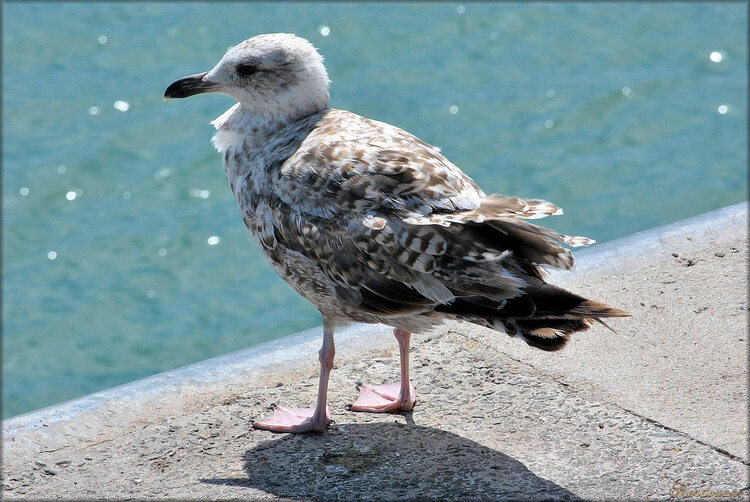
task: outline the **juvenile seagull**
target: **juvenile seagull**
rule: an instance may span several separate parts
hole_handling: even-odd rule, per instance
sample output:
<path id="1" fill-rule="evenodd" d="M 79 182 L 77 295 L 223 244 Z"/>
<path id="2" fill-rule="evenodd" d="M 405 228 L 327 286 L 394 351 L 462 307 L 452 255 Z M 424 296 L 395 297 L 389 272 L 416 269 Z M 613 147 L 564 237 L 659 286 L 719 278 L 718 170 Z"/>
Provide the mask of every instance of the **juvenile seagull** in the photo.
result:
<path id="1" fill-rule="evenodd" d="M 573 255 L 558 243 L 582 247 L 595 241 L 563 235 L 524 221 L 563 212 L 547 201 L 485 194 L 478 185 L 432 146 L 397 127 L 329 107 L 328 76 L 319 52 L 306 40 L 290 34 L 264 34 L 249 39 L 230 49 L 212 70 L 177 80 L 166 89 L 164 98 L 182 98 L 207 91 L 229 95 L 239 102 L 211 123 L 218 129 L 212 141 L 223 157 L 225 171 L 247 229 L 277 273 L 320 310 L 325 334 L 319 356 L 321 368 L 316 408 L 276 408 L 271 416 L 254 423 L 254 427 L 280 432 L 323 431 L 331 421 L 326 395 L 334 357 L 334 330 L 352 322 L 381 323 L 392 326 L 400 349 L 401 381 L 388 385 L 362 385 L 353 411 L 380 412 L 412 409 L 417 395 L 409 379 L 409 344 L 411 332 L 428 331 L 448 319 L 460 319 L 505 332 L 543 350 L 552 351 L 562 348 L 571 333 L 585 330 L 601 318 L 627 316 L 626 312 L 584 298 L 544 282 L 542 266 L 572 269 Z"/>

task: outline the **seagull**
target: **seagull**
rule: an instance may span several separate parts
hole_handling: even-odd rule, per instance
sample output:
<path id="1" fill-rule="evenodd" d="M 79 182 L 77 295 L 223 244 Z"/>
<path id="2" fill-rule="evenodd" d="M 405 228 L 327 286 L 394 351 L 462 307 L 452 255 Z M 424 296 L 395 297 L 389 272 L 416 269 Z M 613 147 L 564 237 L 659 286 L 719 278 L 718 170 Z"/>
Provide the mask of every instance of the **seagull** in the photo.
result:
<path id="1" fill-rule="evenodd" d="M 271 415 L 253 424 L 254 428 L 280 432 L 324 431 L 332 421 L 326 395 L 335 353 L 333 332 L 353 322 L 385 324 L 392 327 L 400 352 L 400 381 L 382 385 L 359 384 L 359 397 L 350 410 L 364 412 L 391 412 L 412 410 L 417 396 L 409 377 L 409 350 L 411 333 L 429 331 L 451 318 L 498 330 L 547 352 L 563 348 L 572 333 L 583 331 L 604 318 L 629 316 L 627 312 L 585 298 L 545 282 L 545 268 L 573 269 L 573 254 L 561 245 L 586 246 L 595 242 L 584 237 L 567 236 L 525 221 L 563 213 L 548 201 L 495 194 L 488 195 L 435 147 L 398 127 L 329 107 L 329 79 L 322 57 L 309 41 L 295 35 L 280 33 L 254 36 L 230 49 L 212 70 L 179 79 L 167 87 L 163 98 L 183 98 L 202 93 L 221 93 L 238 102 L 212 122 L 217 131 L 211 141 L 223 158 L 225 172 L 247 229 L 275 271 L 320 311 L 323 327 L 318 394 L 315 408 L 276 407 Z"/>

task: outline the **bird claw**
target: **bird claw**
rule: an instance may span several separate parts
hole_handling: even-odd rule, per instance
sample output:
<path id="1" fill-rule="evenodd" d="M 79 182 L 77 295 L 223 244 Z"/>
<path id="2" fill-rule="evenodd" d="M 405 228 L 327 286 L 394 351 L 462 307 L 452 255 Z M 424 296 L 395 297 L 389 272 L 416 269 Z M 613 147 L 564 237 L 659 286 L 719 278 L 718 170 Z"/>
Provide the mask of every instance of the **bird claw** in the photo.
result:
<path id="1" fill-rule="evenodd" d="M 409 382 L 408 389 L 405 393 L 401 382 L 397 382 L 392 384 L 373 386 L 367 384 L 363 384 L 358 386 L 360 393 L 356 402 L 348 409 L 352 411 L 383 413 L 381 412 L 408 411 L 412 410 L 416 399 L 416 394 L 413 385 Z"/>
<path id="2" fill-rule="evenodd" d="M 327 426 L 332 422 L 330 414 L 330 409 L 326 404 L 326 409 L 325 414 L 315 415 L 315 408 L 288 408 L 280 406 L 275 407 L 273 413 L 269 416 L 261 420 L 253 422 L 253 428 L 267 430 L 274 432 L 288 432 L 292 433 L 311 432 L 323 432 Z"/>

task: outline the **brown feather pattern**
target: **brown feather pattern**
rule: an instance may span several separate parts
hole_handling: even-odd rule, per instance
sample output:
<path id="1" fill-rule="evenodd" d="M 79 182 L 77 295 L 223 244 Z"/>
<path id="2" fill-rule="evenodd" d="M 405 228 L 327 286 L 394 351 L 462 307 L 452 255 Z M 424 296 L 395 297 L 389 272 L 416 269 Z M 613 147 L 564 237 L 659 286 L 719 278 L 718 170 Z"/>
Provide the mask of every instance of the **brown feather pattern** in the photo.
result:
<path id="1" fill-rule="evenodd" d="M 574 264 L 572 253 L 562 245 L 585 246 L 594 242 L 584 237 L 567 236 L 526 221 L 563 213 L 558 207 L 548 201 L 495 194 L 486 195 L 476 183 L 440 153 L 439 149 L 396 127 L 345 111 L 328 108 L 326 91 L 316 107 L 312 98 L 295 108 L 272 113 L 287 95 L 274 94 L 274 85 L 254 89 L 253 107 L 268 102 L 268 109 L 251 116 L 238 104 L 214 122 L 218 131 L 213 141 L 224 157 L 226 174 L 249 232 L 276 271 L 333 323 L 354 321 L 386 324 L 409 331 L 427 331 L 447 318 L 460 319 L 508 332 L 543 350 L 559 350 L 572 332 L 586 330 L 595 319 L 629 314 L 544 283 L 542 267 L 570 269 Z M 286 93 L 305 82 L 297 74 Z"/>

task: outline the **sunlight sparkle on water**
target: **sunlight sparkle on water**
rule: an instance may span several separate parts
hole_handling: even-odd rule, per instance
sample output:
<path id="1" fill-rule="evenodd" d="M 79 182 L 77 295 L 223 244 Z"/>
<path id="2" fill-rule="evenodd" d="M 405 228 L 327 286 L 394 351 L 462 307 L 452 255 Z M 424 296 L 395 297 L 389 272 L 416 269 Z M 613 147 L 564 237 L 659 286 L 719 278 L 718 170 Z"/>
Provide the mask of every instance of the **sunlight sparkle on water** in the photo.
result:
<path id="1" fill-rule="evenodd" d="M 76 191 L 70 191 L 66 193 L 66 199 L 70 201 L 72 201 L 76 199 L 77 195 Z"/>
<path id="2" fill-rule="evenodd" d="M 57 257 L 57 253 L 54 251 L 49 251 L 47 255 L 48 259 L 51 260 L 55 260 Z"/>
<path id="3" fill-rule="evenodd" d="M 130 191 L 124 191 L 122 194 L 123 199 L 127 200 L 131 198 L 132 194 Z"/>
<path id="4" fill-rule="evenodd" d="M 154 298 L 156 295 L 156 294 L 155 290 L 151 289 L 150 288 L 147 292 L 147 296 L 150 298 Z"/>
<path id="5" fill-rule="evenodd" d="M 719 106 L 717 110 L 719 114 L 726 114 L 729 110 L 729 106 L 723 104 Z"/>
<path id="6" fill-rule="evenodd" d="M 158 251 L 158 255 L 162 257 L 166 256 L 168 252 L 166 248 L 160 248 Z"/>
<path id="7" fill-rule="evenodd" d="M 21 187 L 19 191 L 20 195 L 23 196 L 27 196 L 29 192 L 29 191 L 28 187 Z"/>
<path id="8" fill-rule="evenodd" d="M 463 5 L 458 5 L 456 9 L 456 12 L 459 14 L 464 14 L 466 10 L 466 7 Z"/>
<path id="9" fill-rule="evenodd" d="M 547 129 L 554 127 L 554 121 L 550 120 L 546 120 L 548 121 L 545 121 L 545 128 L 549 128 Z"/>
<path id="10" fill-rule="evenodd" d="M 210 196 L 210 190 L 204 189 L 191 188 L 190 190 L 190 194 L 192 197 L 204 199 L 208 199 Z"/>
<path id="11" fill-rule="evenodd" d="M 632 89 L 627 86 L 626 86 L 621 89 L 621 93 L 626 97 L 631 95 L 632 93 Z"/>
<path id="12" fill-rule="evenodd" d="M 323 25 L 319 27 L 319 31 L 320 33 L 323 37 L 327 37 L 330 33 L 331 31 L 330 27 L 326 26 L 327 25 Z"/>
<path id="13" fill-rule="evenodd" d="M 553 89 L 548 89 L 546 92 L 546 96 L 549 98 L 554 98 L 556 95 L 556 91 Z"/>
<path id="14" fill-rule="evenodd" d="M 710 53 L 709 57 L 712 62 L 717 63 L 721 62 L 723 60 L 723 56 L 722 52 L 714 51 Z"/>
<path id="15" fill-rule="evenodd" d="M 57 172 L 60 174 L 64 174 L 66 171 L 66 166 L 64 165 L 59 165 L 57 168 Z"/>
<path id="16" fill-rule="evenodd" d="M 220 240 L 221 239 L 217 236 L 210 236 L 207 240 L 208 245 L 213 246 L 219 244 Z"/>
<path id="17" fill-rule="evenodd" d="M 457 114 L 459 110 L 459 107 L 455 105 L 453 105 L 449 107 L 449 112 L 452 114 Z"/>
<path id="18" fill-rule="evenodd" d="M 103 35 L 100 35 L 97 40 L 99 44 L 103 45 L 107 43 L 108 39 L 107 36 Z"/>
<path id="19" fill-rule="evenodd" d="M 127 112 L 130 106 L 128 102 L 120 100 L 118 100 L 113 103 L 114 108 L 122 112 Z"/>
<path id="20" fill-rule="evenodd" d="M 157 179 L 162 179 L 166 178 L 172 174 L 172 169 L 168 167 L 161 167 L 161 168 L 154 172 L 154 177 Z"/>
<path id="21" fill-rule="evenodd" d="M 91 106 L 88 110 L 88 113 L 93 116 L 98 114 L 100 110 L 99 111 L 99 107 L 95 106 Z"/>

